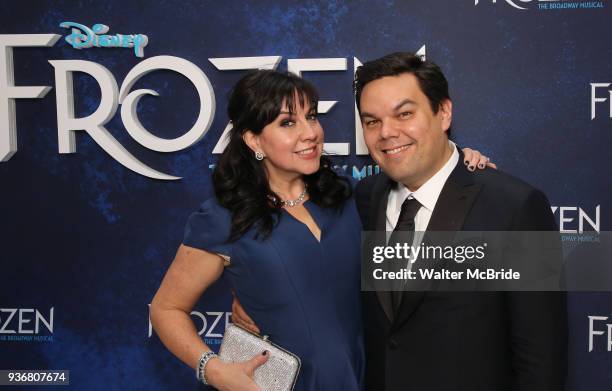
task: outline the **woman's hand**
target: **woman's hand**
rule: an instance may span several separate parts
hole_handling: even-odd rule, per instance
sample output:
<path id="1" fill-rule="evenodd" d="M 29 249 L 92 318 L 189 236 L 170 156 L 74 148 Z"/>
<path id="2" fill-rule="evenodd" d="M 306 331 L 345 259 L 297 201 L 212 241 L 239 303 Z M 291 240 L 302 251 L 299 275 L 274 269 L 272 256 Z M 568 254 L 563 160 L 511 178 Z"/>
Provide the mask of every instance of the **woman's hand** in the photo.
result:
<path id="1" fill-rule="evenodd" d="M 233 323 L 246 329 L 257 334 L 260 334 L 260 330 L 254 322 L 245 311 L 240 302 L 232 291 L 233 298 L 232 305 L 232 323 Z"/>
<path id="2" fill-rule="evenodd" d="M 484 155 L 482 155 L 479 151 L 468 148 L 463 148 L 464 157 L 464 161 L 463 163 L 467 166 L 469 171 L 474 171 L 477 166 L 480 169 L 485 169 L 487 166 L 492 168 L 497 169 L 496 164 L 492 163 L 488 157 Z"/>
<path id="3" fill-rule="evenodd" d="M 251 359 L 241 363 L 226 363 L 217 358 L 209 360 L 205 368 L 205 375 L 208 383 L 221 391 L 261 391 L 253 380 L 253 376 L 255 369 L 264 364 L 268 359 L 269 355 L 266 350 Z"/>

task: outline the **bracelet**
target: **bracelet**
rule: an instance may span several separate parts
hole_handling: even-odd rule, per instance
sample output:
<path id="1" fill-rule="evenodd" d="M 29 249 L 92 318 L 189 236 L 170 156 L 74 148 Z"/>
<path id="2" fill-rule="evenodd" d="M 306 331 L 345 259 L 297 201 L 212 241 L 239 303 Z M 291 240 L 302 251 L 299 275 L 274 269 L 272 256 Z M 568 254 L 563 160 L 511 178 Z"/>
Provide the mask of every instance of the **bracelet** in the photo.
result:
<path id="1" fill-rule="evenodd" d="M 203 353 L 202 354 L 198 362 L 198 365 L 196 369 L 196 378 L 204 384 L 209 386 L 209 384 L 206 379 L 205 374 L 205 369 L 206 365 L 210 359 L 217 357 L 217 354 L 212 351 L 207 351 Z"/>

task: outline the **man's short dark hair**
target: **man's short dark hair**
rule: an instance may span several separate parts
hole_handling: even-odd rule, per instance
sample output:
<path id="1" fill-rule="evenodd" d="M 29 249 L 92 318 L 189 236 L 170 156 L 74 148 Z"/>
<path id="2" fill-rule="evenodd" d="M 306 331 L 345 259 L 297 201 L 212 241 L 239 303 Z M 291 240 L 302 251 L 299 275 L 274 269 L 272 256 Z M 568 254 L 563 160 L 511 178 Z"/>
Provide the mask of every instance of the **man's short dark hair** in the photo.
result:
<path id="1" fill-rule="evenodd" d="M 378 79 L 389 76 L 397 76 L 404 73 L 409 73 L 415 75 L 421 89 L 428 99 L 433 113 L 436 114 L 444 100 L 450 100 L 450 96 L 448 90 L 448 83 L 439 66 L 432 62 L 424 59 L 421 56 L 406 52 L 396 52 L 375 60 L 370 61 L 365 63 L 357 69 L 353 84 L 358 110 L 361 111 L 360 104 L 360 98 L 364 87 L 369 83 Z"/>

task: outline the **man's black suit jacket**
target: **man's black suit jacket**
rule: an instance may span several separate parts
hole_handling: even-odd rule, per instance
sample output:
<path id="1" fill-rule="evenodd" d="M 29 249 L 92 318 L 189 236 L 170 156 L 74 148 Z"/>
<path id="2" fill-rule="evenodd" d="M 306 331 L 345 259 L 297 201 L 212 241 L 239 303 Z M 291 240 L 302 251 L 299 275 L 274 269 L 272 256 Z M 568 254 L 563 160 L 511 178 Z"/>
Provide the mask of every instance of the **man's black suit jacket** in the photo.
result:
<path id="1" fill-rule="evenodd" d="M 558 292 L 405 292 L 399 310 L 394 314 L 389 302 L 381 292 L 363 292 L 363 302 L 366 354 L 366 389 L 394 391 L 448 391 L 459 390 L 480 391 L 563 391 L 567 369 L 567 320 L 565 294 Z M 489 169 L 472 173 L 460 162 L 446 182 L 436 204 L 427 231 L 463 230 L 476 231 L 553 231 L 557 229 L 546 195 L 525 183 L 498 171 Z M 365 231 L 385 231 L 385 216 L 389 191 L 396 184 L 382 173 L 362 180 L 356 188 L 356 200 Z"/>

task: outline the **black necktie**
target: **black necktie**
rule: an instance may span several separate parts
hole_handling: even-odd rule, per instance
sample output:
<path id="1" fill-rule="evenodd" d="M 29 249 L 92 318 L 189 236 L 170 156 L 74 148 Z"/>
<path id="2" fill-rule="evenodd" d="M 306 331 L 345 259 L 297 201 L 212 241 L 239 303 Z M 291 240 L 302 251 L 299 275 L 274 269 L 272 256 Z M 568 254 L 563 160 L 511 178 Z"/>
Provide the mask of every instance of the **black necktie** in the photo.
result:
<path id="1" fill-rule="evenodd" d="M 394 230 L 390 238 L 388 245 L 393 246 L 398 243 L 404 242 L 411 246 L 414 238 L 415 230 L 415 217 L 421 206 L 421 205 L 415 198 L 407 198 L 402 204 L 399 217 Z M 398 284 L 391 293 L 392 303 L 395 313 L 400 306 L 405 280 L 393 280 L 398 283 Z M 398 267 L 393 270 L 399 270 L 402 269 Z"/>

